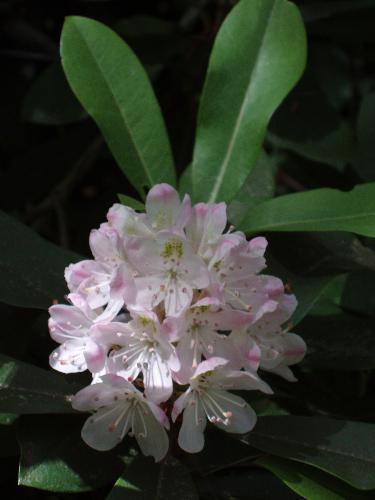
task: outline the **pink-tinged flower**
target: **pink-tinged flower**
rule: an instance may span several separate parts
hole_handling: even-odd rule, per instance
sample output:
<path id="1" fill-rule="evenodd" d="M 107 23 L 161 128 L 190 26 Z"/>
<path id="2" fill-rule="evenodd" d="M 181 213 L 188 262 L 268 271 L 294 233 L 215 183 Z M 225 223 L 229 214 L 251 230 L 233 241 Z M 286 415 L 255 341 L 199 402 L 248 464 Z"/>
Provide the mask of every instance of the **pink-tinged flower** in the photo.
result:
<path id="1" fill-rule="evenodd" d="M 213 254 L 220 237 L 225 229 L 227 223 L 226 208 L 226 203 L 213 204 L 199 203 L 193 207 L 193 212 L 191 220 L 186 228 L 187 237 L 192 246 L 192 247 L 197 254 L 206 260 L 209 260 Z"/>
<path id="2" fill-rule="evenodd" d="M 241 311 L 231 310 L 223 310 L 215 300 L 210 298 L 205 298 L 194 304 L 177 318 L 167 318 L 165 324 L 170 325 L 174 322 L 173 340 L 179 340 L 176 349 L 182 368 L 174 376 L 175 380 L 182 384 L 187 384 L 203 357 L 208 358 L 215 356 L 226 358 L 232 368 L 240 368 L 242 359 L 236 347 L 227 335 L 218 333 L 218 331 L 228 331 L 250 323 L 252 319 L 251 314 Z"/>
<path id="3" fill-rule="evenodd" d="M 125 263 L 116 267 L 92 260 L 86 260 L 68 266 L 65 271 L 65 277 L 70 291 L 83 297 L 91 309 L 105 308 L 98 318 L 99 321 L 110 320 L 116 316 L 124 305 L 134 303 L 136 298 L 136 289 L 133 277 Z"/>
<path id="4" fill-rule="evenodd" d="M 118 323 L 114 322 L 104 325 L 99 325 L 95 330 L 94 337 L 97 342 L 110 342 L 113 347 L 109 354 L 107 362 L 107 370 L 112 373 L 116 373 L 130 381 L 134 380 L 142 373 L 146 396 L 157 404 L 168 399 L 173 391 L 173 383 L 171 370 L 178 371 L 181 366 L 173 346 L 162 333 L 157 317 L 153 312 L 134 313 L 134 319 L 128 323 Z"/>
<path id="5" fill-rule="evenodd" d="M 49 308 L 50 318 L 48 323 L 51 337 L 61 345 L 52 352 L 50 356 L 50 366 L 59 371 L 65 373 L 70 373 L 81 372 L 88 369 L 94 372 L 99 371 L 103 367 L 105 359 L 105 352 L 101 345 L 97 343 L 91 338 L 90 333 L 95 321 L 97 318 L 97 314 L 82 304 L 83 300 L 75 296 L 75 304 L 80 303 L 81 307 L 77 307 L 77 305 L 54 305 Z"/>
<path id="6" fill-rule="evenodd" d="M 108 226 L 116 230 L 122 240 L 127 238 L 136 236 L 154 238 L 154 232 L 151 228 L 147 218 L 146 214 L 142 213 L 141 214 L 136 212 L 131 208 L 120 204 L 114 204 L 109 210 L 107 214 Z"/>
<path id="7" fill-rule="evenodd" d="M 121 377 L 114 375 L 106 375 L 102 377 L 102 382 L 84 388 L 75 395 L 72 402 L 73 408 L 80 411 L 96 411 L 93 415 L 88 418 L 82 429 L 82 439 L 91 447 L 101 451 L 105 451 L 113 448 L 122 441 L 126 434 L 133 435 L 137 441 L 144 455 L 153 456 L 156 462 L 160 461 L 167 454 L 169 443 L 165 428 L 169 429 L 169 422 L 164 412 L 152 402 L 147 400 L 133 385 Z"/>
<path id="8" fill-rule="evenodd" d="M 296 308 L 297 302 L 294 295 L 283 294 L 276 306 L 252 325 L 239 331 L 234 331 L 230 336 L 232 340 L 244 357 L 244 367 L 252 369 L 255 367 L 247 357 L 248 348 L 255 345 L 259 348 L 260 354 L 259 367 L 264 370 L 272 372 L 281 376 L 289 381 L 297 381 L 292 372 L 288 367 L 301 361 L 305 355 L 306 351 L 306 345 L 303 339 L 297 335 L 289 332 L 282 327 L 283 323 L 288 320 Z"/>
<path id="9" fill-rule="evenodd" d="M 163 183 L 152 187 L 148 193 L 145 204 L 146 212 L 151 228 L 155 231 L 160 231 L 165 230 L 178 233 L 183 235 L 183 230 L 191 218 L 192 212 L 190 197 L 186 194 L 181 204 L 177 191 L 170 185 Z"/>
<path id="10" fill-rule="evenodd" d="M 123 241 L 120 237 L 117 231 L 108 224 L 102 223 L 99 229 L 92 230 L 90 234 L 89 241 L 91 251 L 96 261 L 107 265 L 113 268 L 116 268 L 122 264 L 127 262 Z"/>
<path id="11" fill-rule="evenodd" d="M 242 398 L 228 392 L 228 390 L 260 390 L 266 393 L 273 393 L 268 385 L 264 382 L 254 373 L 226 369 L 227 359 L 213 357 L 199 364 L 193 376 L 190 380 L 190 386 L 185 393 L 176 400 L 172 412 L 172 420 L 175 421 L 179 414 L 183 411 L 183 418 L 178 440 L 179 446 L 186 451 L 193 453 L 201 451 L 204 446 L 204 432 L 207 420 L 223 430 L 233 433 L 245 433 L 250 431 L 256 423 L 256 414 Z"/>
<path id="12" fill-rule="evenodd" d="M 184 309 L 191 304 L 194 289 L 204 288 L 209 285 L 209 280 L 207 268 L 201 258 L 195 255 L 186 240 L 174 234 L 161 232 L 153 240 L 142 238 L 133 238 L 129 240 L 126 247 L 130 262 L 138 271 L 140 276 L 135 278 L 137 289 L 137 306 L 146 309 L 152 309 L 164 301 L 166 316 L 177 316 Z"/>
<path id="13" fill-rule="evenodd" d="M 264 253 L 267 243 L 264 238 L 255 238 L 249 242 L 240 238 L 236 240 L 223 240 L 210 264 L 211 274 L 214 283 L 220 284 L 225 303 L 233 308 L 250 311 L 253 315 L 255 321 L 271 308 L 277 306 L 277 299 L 285 291 L 282 281 L 272 276 L 258 275 L 265 265 Z"/>

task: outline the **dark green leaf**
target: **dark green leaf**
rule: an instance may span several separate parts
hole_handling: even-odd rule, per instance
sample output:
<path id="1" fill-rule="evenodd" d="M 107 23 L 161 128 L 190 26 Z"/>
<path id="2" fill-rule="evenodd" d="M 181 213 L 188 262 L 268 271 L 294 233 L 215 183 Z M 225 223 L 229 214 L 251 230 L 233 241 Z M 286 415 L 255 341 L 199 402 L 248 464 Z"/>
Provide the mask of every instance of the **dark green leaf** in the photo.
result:
<path id="1" fill-rule="evenodd" d="M 345 499 L 356 500 L 367 499 L 369 500 L 374 498 L 374 492 L 361 491 L 356 489 L 328 474 L 326 474 L 318 469 L 304 464 L 294 462 L 277 457 L 265 457 L 257 460 L 256 463 L 272 472 L 286 484 L 287 486 L 307 500 L 340 500 Z"/>
<path id="2" fill-rule="evenodd" d="M 298 10 L 295 5 L 284 0 L 242 0 L 233 9 L 224 22 L 217 36 L 210 59 L 206 80 L 200 104 L 192 171 L 194 200 L 230 201 L 242 186 L 254 165 L 259 154 L 269 119 L 282 100 L 299 79 L 304 68 L 306 55 L 306 44 L 304 27 Z"/>
<path id="3" fill-rule="evenodd" d="M 72 92 L 63 73 L 60 61 L 50 65 L 35 81 L 25 97 L 22 110 L 22 117 L 26 120 L 35 123 L 49 125 L 63 125 L 81 120 L 88 116 Z"/>
<path id="4" fill-rule="evenodd" d="M 289 95 L 271 119 L 269 139 L 274 146 L 292 151 L 305 158 L 318 162 L 327 164 L 341 170 L 351 161 L 353 150 L 353 133 L 348 124 L 342 120 L 337 110 L 329 102 L 325 94 L 318 84 L 313 67 L 309 67 L 296 88 Z M 326 52 L 328 47 L 324 47 Z"/>
<path id="5" fill-rule="evenodd" d="M 144 189 L 160 182 L 175 183 L 175 175 L 169 142 L 159 107 L 145 71 L 132 51 L 118 35 L 99 22 L 84 17 L 68 17 L 64 25 L 61 41 L 61 50 L 63 67 L 68 80 L 74 92 L 84 107 L 97 123 L 120 167 L 140 194 L 144 197 Z"/>
<path id="6" fill-rule="evenodd" d="M 2 234 L 7 236 L 0 239 L 0 301 L 21 307 L 39 308 L 43 309 L 49 307 L 56 300 L 61 300 L 67 291 L 64 279 L 64 269 L 69 263 L 78 261 L 79 257 L 75 254 L 64 250 L 53 244 L 44 240 L 30 229 L 4 213 L 0 211 L 0 229 Z"/>
<path id="7" fill-rule="evenodd" d="M 309 137 L 309 132 L 317 129 L 313 127 L 310 131 L 305 131 L 306 136 L 297 138 L 286 137 L 288 130 L 284 128 L 284 134 L 281 136 L 269 134 L 269 139 L 273 145 L 288 150 L 314 161 L 329 164 L 341 171 L 352 160 L 353 140 L 353 133 L 346 122 L 341 121 L 336 128 L 320 140 Z M 301 132 L 302 128 L 290 120 L 286 120 L 290 123 L 290 130 Z M 309 123 L 311 117 L 302 115 L 303 123 Z"/>
<path id="8" fill-rule="evenodd" d="M 275 259 L 288 269 L 297 275 L 312 276 L 344 273 L 349 271 L 368 270 L 375 271 L 375 253 L 373 249 L 365 246 L 359 238 L 351 233 L 337 231 L 329 232 L 268 233 L 270 251 Z"/>
<path id="9" fill-rule="evenodd" d="M 64 415 L 51 417 L 31 416 L 22 418 L 17 427 L 17 432 L 21 450 L 21 456 L 18 481 L 20 485 L 56 492 L 80 492 L 96 489 L 113 481 L 122 471 L 124 464 L 115 452 L 98 452 L 88 447 L 81 438 L 80 434 L 84 419 L 80 416 L 72 416 Z"/>
<path id="10" fill-rule="evenodd" d="M 74 394 L 80 388 L 75 385 L 68 383 L 62 375 L 52 371 L 47 371 L 37 367 L 8 357 L 0 354 L 0 411 L 5 412 L 10 412 L 22 414 L 41 413 L 68 413 L 74 411 L 69 401 L 72 394 Z"/>
<path id="11" fill-rule="evenodd" d="M 256 465 L 248 464 L 247 466 L 240 469 L 231 470 L 224 474 L 223 473 L 206 476 L 198 479 L 197 484 L 201 499 L 206 500 L 299 500 L 300 498 L 283 484 L 283 482 L 274 475 Z"/>
<path id="12" fill-rule="evenodd" d="M 273 197 L 275 189 L 274 167 L 272 159 L 264 152 L 262 152 L 256 163 L 255 167 L 249 175 L 245 182 L 228 207 L 228 219 L 235 225 L 241 221 L 249 209 L 266 200 Z"/>
<path id="13" fill-rule="evenodd" d="M 321 417 L 283 416 L 260 417 L 254 430 L 244 437 L 243 441 L 268 453 L 302 462 L 316 467 L 336 476 L 355 487 L 366 490 L 375 488 L 375 426 L 367 423 L 348 421 L 342 421 Z"/>
<path id="14" fill-rule="evenodd" d="M 375 182 L 356 186 L 351 192 L 345 192 L 328 188 L 317 189 L 304 192 L 281 196 L 262 203 L 250 210 L 241 222 L 239 229 L 249 233 L 268 231 L 346 231 L 373 237 L 375 236 Z"/>
<path id="15" fill-rule="evenodd" d="M 118 197 L 121 203 L 126 206 L 130 207 L 137 211 L 144 212 L 145 208 L 144 204 L 138 200 L 135 199 L 129 196 L 121 194 L 118 194 Z"/>
<path id="16" fill-rule="evenodd" d="M 303 5 L 301 9 L 305 22 L 310 22 L 329 17 L 334 16 L 340 13 L 350 12 L 356 10 L 370 8 L 375 6 L 373 0 L 344 0 L 340 1 L 330 2 L 327 1 L 315 2 L 311 4 Z"/>
<path id="17" fill-rule="evenodd" d="M 327 289 L 338 281 L 344 279 L 340 276 L 317 276 L 319 277 L 298 278 L 293 281 L 293 291 L 297 297 L 298 305 L 296 310 L 290 320 L 293 325 L 296 325 L 307 315 Z"/>
<path id="18" fill-rule="evenodd" d="M 298 327 L 298 332 L 304 339 L 308 346 L 308 353 L 306 358 L 306 362 L 317 368 L 330 368 L 344 370 L 363 370 L 375 368 L 375 344 L 374 339 L 375 321 L 347 314 L 335 315 L 331 316 L 318 316 L 310 317 Z"/>
<path id="19" fill-rule="evenodd" d="M 345 285 L 341 295 L 340 303 L 343 308 L 355 312 L 368 315 L 375 315 L 375 272 L 367 271 L 358 271 L 350 274 L 345 282 Z"/>
<path id="20" fill-rule="evenodd" d="M 155 463 L 152 459 L 140 456 L 128 467 L 117 481 L 106 500 L 121 500 L 125 498 L 129 500 L 137 499 L 142 500 L 198 500 L 197 491 L 187 468 L 175 458 L 171 456 L 167 456 L 161 463 Z"/>
<path id="21" fill-rule="evenodd" d="M 357 124 L 357 142 L 356 163 L 356 167 L 359 173 L 364 180 L 369 181 L 375 180 L 375 150 L 374 146 L 375 136 L 374 128 L 375 114 L 375 92 L 365 95 L 362 101 L 359 112 Z"/>

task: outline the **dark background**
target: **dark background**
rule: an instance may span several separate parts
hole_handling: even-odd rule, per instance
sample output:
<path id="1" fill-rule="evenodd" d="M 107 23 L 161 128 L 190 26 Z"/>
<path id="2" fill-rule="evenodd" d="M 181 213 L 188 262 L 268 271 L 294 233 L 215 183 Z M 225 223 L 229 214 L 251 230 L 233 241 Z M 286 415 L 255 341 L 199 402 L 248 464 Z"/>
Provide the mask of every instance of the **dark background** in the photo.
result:
<path id="1" fill-rule="evenodd" d="M 59 39 L 65 15 L 80 15 L 97 19 L 114 28 L 134 50 L 147 68 L 164 115 L 171 140 L 177 168 L 180 173 L 191 161 L 197 108 L 209 54 L 217 29 L 235 1 L 225 0 L 182 1 L 72 0 L 9 0 L 0 2 L 0 64 L 1 69 L 0 116 L 0 208 L 30 226 L 49 240 L 84 255 L 88 255 L 88 234 L 103 221 L 110 205 L 117 201 L 117 192 L 137 197 L 100 138 L 99 130 L 75 100 L 66 83 L 59 62 Z M 375 144 L 374 121 L 358 135 L 360 115 L 364 102 L 375 88 L 375 2 L 321 1 L 296 1 L 301 7 L 308 33 L 309 55 L 305 76 L 272 119 L 266 149 L 272 158 L 277 194 L 325 186 L 347 189 L 360 182 L 375 180 L 374 156 L 362 143 Z M 297 399 L 294 405 L 300 414 L 318 413 L 371 421 L 375 417 L 370 396 L 374 384 L 372 373 L 361 371 L 342 376 L 341 372 L 321 371 L 312 375 L 300 372 L 301 384 L 292 388 Z M 351 242 L 324 235 L 275 235 L 270 238 L 277 257 L 297 274 L 329 273 L 375 269 L 349 253 Z M 21 339 L 17 345 L 1 337 L 0 352 L 47 367 L 48 354 L 53 346 L 45 329 L 40 327 L 46 317 L 34 312 L 1 305 L 2 322 Z M 1 486 L 4 497 L 63 499 L 71 496 L 16 487 L 17 451 L 12 458 L 2 458 Z M 272 476 L 264 473 L 258 486 L 253 482 L 253 498 L 274 498 L 268 489 Z M 242 470 L 237 471 L 230 490 L 233 498 L 248 498 Z M 104 491 L 75 495 L 79 498 L 103 498 Z M 278 498 L 298 498 L 280 486 Z M 301 249 L 298 255 L 289 255 L 298 244 Z M 312 322 L 304 329 L 315 329 Z M 229 496 L 212 496 L 221 499 Z"/>

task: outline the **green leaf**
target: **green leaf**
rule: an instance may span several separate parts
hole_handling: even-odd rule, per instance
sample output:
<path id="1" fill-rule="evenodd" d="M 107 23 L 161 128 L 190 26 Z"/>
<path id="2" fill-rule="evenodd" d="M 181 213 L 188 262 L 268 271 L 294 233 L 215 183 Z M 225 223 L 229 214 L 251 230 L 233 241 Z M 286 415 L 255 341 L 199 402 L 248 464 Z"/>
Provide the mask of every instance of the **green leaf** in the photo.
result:
<path id="1" fill-rule="evenodd" d="M 56 373 L 51 370 L 50 372 L 32 365 L 16 360 L 4 355 L 0 355 L 0 411 L 3 412 L 23 414 L 42 413 L 69 413 L 74 412 L 69 401 L 72 394 L 78 391 L 80 387 L 67 382 L 63 375 Z"/>
<path id="2" fill-rule="evenodd" d="M 254 168 L 239 191 L 228 206 L 228 219 L 235 225 L 241 221 L 249 209 L 266 200 L 273 197 L 275 189 L 274 167 L 272 158 L 264 152 L 262 152 L 257 161 Z"/>
<path id="3" fill-rule="evenodd" d="M 319 470 L 310 466 L 277 457 L 267 457 L 258 459 L 255 463 L 270 471 L 283 481 L 287 486 L 307 500 L 340 500 L 345 499 L 356 500 L 367 499 L 369 500 L 374 498 L 374 492 L 361 491 L 354 488 L 330 475 L 326 474 Z"/>
<path id="4" fill-rule="evenodd" d="M 312 128 L 308 131 L 305 131 L 306 137 L 290 137 L 283 135 L 281 136 L 269 134 L 270 141 L 274 146 L 289 150 L 310 160 L 327 164 L 332 166 L 342 171 L 345 167 L 351 161 L 353 148 L 353 133 L 349 126 L 345 121 L 341 121 L 335 129 L 319 140 L 309 137 L 309 133 L 317 129 Z M 290 120 L 287 120 L 290 124 L 293 135 L 296 130 L 300 134 L 302 129 L 295 123 Z M 303 115 L 304 123 L 311 121 L 311 117 Z M 284 134 L 289 132 L 284 128 Z"/>
<path id="5" fill-rule="evenodd" d="M 364 96 L 360 108 L 357 123 L 357 143 L 356 160 L 355 165 L 358 172 L 364 180 L 371 181 L 375 181 L 375 171 L 374 167 L 375 161 L 375 151 L 374 144 L 375 136 L 374 131 L 375 109 L 375 91 Z"/>
<path id="6" fill-rule="evenodd" d="M 79 256 L 63 249 L 43 239 L 27 227 L 0 211 L 0 230 L 2 234 L 7 236 L 0 239 L 0 301 L 17 306 L 43 309 L 52 305 L 53 301 L 62 299 L 67 290 L 64 278 L 64 270 L 67 265 L 79 260 Z"/>
<path id="7" fill-rule="evenodd" d="M 290 323 L 295 326 L 311 311 L 324 293 L 339 280 L 341 284 L 341 290 L 344 286 L 344 281 L 347 275 L 319 276 L 308 277 L 296 275 L 284 267 L 272 257 L 268 261 L 268 272 L 277 276 L 284 281 L 287 286 L 291 288 L 291 292 L 295 294 L 298 302 L 297 308 L 290 319 Z"/>
<path id="8" fill-rule="evenodd" d="M 108 145 L 121 169 L 141 195 L 145 195 L 145 188 L 161 182 L 175 185 L 175 175 L 169 142 L 159 107 L 145 71 L 132 51 L 121 38 L 110 29 L 99 22 L 87 18 L 74 16 L 66 18 L 61 39 L 61 51 L 63 68 L 72 89 L 85 109 L 94 119 L 104 135 Z"/>
<path id="9" fill-rule="evenodd" d="M 254 233 L 266 231 L 346 231 L 375 238 L 375 183 L 356 185 L 352 191 L 346 192 L 328 188 L 317 189 L 309 191 L 281 196 L 262 203 L 251 209 L 240 223 L 239 229 L 249 233 Z"/>
<path id="10" fill-rule="evenodd" d="M 298 332 L 304 339 L 308 346 L 308 353 L 306 357 L 305 362 L 316 368 L 320 368 L 346 370 L 366 370 L 375 368 L 375 344 L 374 339 L 375 321 L 370 319 L 347 314 L 336 314 L 334 315 L 309 317 L 308 321 L 303 322 L 299 327 Z"/>
<path id="11" fill-rule="evenodd" d="M 375 488 L 375 428 L 374 424 L 350 421 L 342 421 L 321 417 L 289 416 L 271 416 L 259 418 L 254 430 L 244 437 L 241 440 L 265 452 L 302 462 L 319 468 L 343 480 L 356 488 L 368 490 Z"/>
<path id="12" fill-rule="evenodd" d="M 194 484 L 187 468 L 175 458 L 171 456 L 167 456 L 161 463 L 156 463 L 150 458 L 140 456 L 128 467 L 117 481 L 113 489 L 107 497 L 107 500 L 121 500 L 125 498 L 129 500 L 137 499 L 142 500 L 178 500 L 182 499 L 187 500 L 198 500 L 198 495 Z M 147 476 L 144 474 L 147 470 Z"/>
<path id="13" fill-rule="evenodd" d="M 268 138 L 274 146 L 292 151 L 297 154 L 310 160 L 327 164 L 341 170 L 351 161 L 353 151 L 354 135 L 348 123 L 342 120 L 338 111 L 329 102 L 326 96 L 319 86 L 316 76 L 311 67 L 309 67 L 301 80 L 281 105 L 272 118 Z M 325 52 L 329 51 L 325 46 Z"/>
<path id="14" fill-rule="evenodd" d="M 129 196 L 121 194 L 117 195 L 121 203 L 126 206 L 130 207 L 137 211 L 141 212 L 145 212 L 145 207 L 143 203 Z"/>
<path id="15" fill-rule="evenodd" d="M 301 9 L 305 22 L 312 22 L 321 19 L 328 18 L 332 16 L 337 16 L 337 14 L 349 12 L 362 9 L 366 9 L 375 7 L 373 0 L 341 0 L 343 1 L 327 2 L 328 1 L 315 2 L 312 4 L 303 5 Z"/>
<path id="16" fill-rule="evenodd" d="M 64 125 L 84 119 L 87 115 L 69 87 L 62 69 L 60 61 L 51 64 L 35 81 L 26 95 L 23 103 L 22 112 L 22 116 L 24 120 L 39 124 L 52 125 Z"/>
<path id="17" fill-rule="evenodd" d="M 367 271 L 360 271 L 352 273 L 347 278 L 343 291 L 342 291 L 340 303 L 343 308 L 350 311 L 362 314 L 375 316 L 375 272 Z"/>
<path id="18" fill-rule="evenodd" d="M 193 190 L 194 200 L 214 202 L 219 201 L 230 201 L 241 187 L 254 166 L 260 151 L 269 119 L 275 110 L 300 77 L 305 66 L 306 52 L 306 43 L 304 27 L 299 11 L 295 5 L 285 0 L 242 0 L 232 10 L 224 22 L 216 38 L 210 60 L 206 79 L 200 104 L 192 170 Z"/>
<path id="19" fill-rule="evenodd" d="M 300 497 L 296 495 L 279 479 L 274 475 L 263 468 L 251 463 L 236 469 L 233 469 L 223 473 L 199 477 L 197 483 L 199 490 L 200 498 L 204 500 L 300 500 Z"/>
<path id="20" fill-rule="evenodd" d="M 311 310 L 325 292 L 334 284 L 339 281 L 342 282 L 342 289 L 344 285 L 343 281 L 346 277 L 346 275 L 341 275 L 339 276 L 321 276 L 305 278 L 297 278 L 293 283 L 293 289 L 298 301 L 298 305 L 296 310 L 290 320 L 293 325 L 297 325 Z"/>
<path id="21" fill-rule="evenodd" d="M 123 461 L 118 457 L 116 452 L 99 452 L 92 449 L 83 442 L 80 434 L 84 421 L 84 417 L 63 415 L 51 417 L 31 416 L 22 418 L 17 427 L 17 433 L 21 451 L 21 456 L 18 479 L 19 485 L 57 492 L 79 492 L 92 490 L 103 486 L 115 480 L 121 472 L 124 466 Z"/>
<path id="22" fill-rule="evenodd" d="M 182 197 L 186 194 L 188 194 L 192 197 L 193 189 L 192 170 L 192 166 L 190 163 L 185 169 L 182 173 L 179 179 L 179 190 L 180 194 Z"/>

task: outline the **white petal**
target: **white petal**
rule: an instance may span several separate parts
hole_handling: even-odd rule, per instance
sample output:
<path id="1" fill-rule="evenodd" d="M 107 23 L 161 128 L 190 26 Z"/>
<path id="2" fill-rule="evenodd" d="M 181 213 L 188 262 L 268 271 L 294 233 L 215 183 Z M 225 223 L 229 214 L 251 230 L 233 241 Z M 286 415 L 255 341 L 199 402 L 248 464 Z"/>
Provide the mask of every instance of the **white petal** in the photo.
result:
<path id="1" fill-rule="evenodd" d="M 225 422 L 218 420 L 213 423 L 218 427 L 228 432 L 242 434 L 251 431 L 255 425 L 257 417 L 253 409 L 241 398 L 226 391 L 214 390 L 209 393 L 211 397 L 216 403 L 216 407 L 211 400 L 211 406 L 219 413 L 218 406 L 224 410 L 223 416 L 227 418 Z"/>
<path id="2" fill-rule="evenodd" d="M 91 447 L 100 451 L 105 451 L 113 448 L 121 441 L 128 431 L 131 423 L 131 414 L 134 410 L 129 404 L 122 401 L 113 405 L 99 409 L 96 413 L 87 419 L 82 429 L 82 439 Z"/>
<path id="3" fill-rule="evenodd" d="M 171 229 L 174 227 L 176 219 L 180 206 L 180 200 L 177 191 L 170 185 L 164 183 L 155 185 L 151 188 L 147 196 L 145 205 L 147 214 L 151 218 L 152 227 L 158 231 L 160 230 Z"/>
<path id="4" fill-rule="evenodd" d="M 160 355 L 156 350 L 149 358 L 148 364 L 144 363 L 142 369 L 144 378 L 145 392 L 146 396 L 155 403 L 159 403 L 167 400 L 171 396 L 173 389 L 173 383 L 170 370 L 166 361 Z"/>
<path id="5" fill-rule="evenodd" d="M 187 283 L 180 279 L 176 278 L 170 280 L 165 291 L 165 297 L 164 301 L 166 314 L 168 316 L 177 316 L 181 314 L 191 303 L 193 294 L 191 287 Z"/>
<path id="6" fill-rule="evenodd" d="M 178 438 L 178 445 L 184 450 L 190 453 L 196 453 L 201 451 L 204 446 L 204 432 L 207 421 L 205 413 L 201 403 L 192 393 L 183 414 L 183 419 Z"/>
<path id="7" fill-rule="evenodd" d="M 175 400 L 171 415 L 173 423 L 174 422 L 175 422 L 177 418 L 185 408 L 189 400 L 189 394 L 191 393 L 191 389 L 190 388 Z"/>
<path id="8" fill-rule="evenodd" d="M 169 443 L 167 434 L 164 428 L 155 417 L 150 408 L 144 403 L 140 403 L 135 406 L 135 411 L 132 430 L 143 454 L 147 456 L 153 456 L 156 462 L 162 460 L 168 451 Z"/>
<path id="9" fill-rule="evenodd" d="M 52 368 L 63 373 L 75 373 L 85 371 L 87 368 L 86 360 L 84 356 L 84 351 L 85 347 L 83 341 L 74 341 L 67 341 L 52 352 L 49 359 Z"/>
<path id="10" fill-rule="evenodd" d="M 179 342 L 176 349 L 178 354 L 181 365 L 180 370 L 174 374 L 176 380 L 180 384 L 187 384 L 192 376 L 196 368 L 198 363 L 200 363 L 202 354 L 201 351 L 200 346 L 196 345 L 197 344 L 196 340 L 190 333 L 186 333 Z"/>

